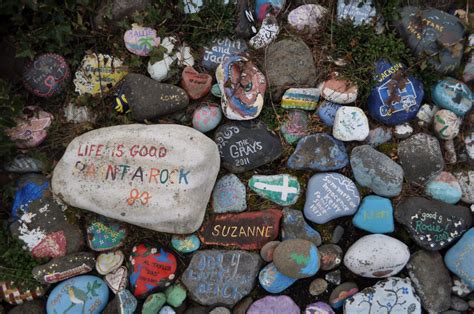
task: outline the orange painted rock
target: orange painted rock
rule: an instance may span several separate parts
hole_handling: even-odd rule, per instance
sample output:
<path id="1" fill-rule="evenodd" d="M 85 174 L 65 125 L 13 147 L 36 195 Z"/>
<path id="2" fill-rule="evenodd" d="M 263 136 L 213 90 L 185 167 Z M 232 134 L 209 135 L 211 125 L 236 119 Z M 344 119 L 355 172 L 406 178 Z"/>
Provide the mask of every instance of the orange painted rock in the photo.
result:
<path id="1" fill-rule="evenodd" d="M 209 74 L 197 72 L 193 67 L 188 66 L 183 70 L 181 84 L 182 88 L 186 91 L 190 99 L 198 99 L 206 96 L 209 92 L 212 86 L 212 78 Z"/>

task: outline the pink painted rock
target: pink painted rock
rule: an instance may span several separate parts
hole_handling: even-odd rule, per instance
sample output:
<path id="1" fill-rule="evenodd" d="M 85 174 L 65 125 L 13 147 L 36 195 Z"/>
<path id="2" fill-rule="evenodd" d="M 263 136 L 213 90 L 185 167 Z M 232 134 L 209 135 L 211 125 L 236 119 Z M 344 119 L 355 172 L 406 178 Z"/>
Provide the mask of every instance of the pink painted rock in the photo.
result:
<path id="1" fill-rule="evenodd" d="M 46 129 L 50 126 L 53 119 L 53 115 L 36 106 L 28 106 L 23 110 L 23 114 L 16 118 L 15 121 L 17 124 L 15 127 L 7 129 L 6 132 L 10 139 L 15 142 L 18 148 L 31 148 L 40 145 L 45 139 L 47 135 Z"/>
<path id="2" fill-rule="evenodd" d="M 332 78 L 323 83 L 321 95 L 324 98 L 329 101 L 340 104 L 348 104 L 353 102 L 357 99 L 358 89 L 356 85 L 352 82 L 347 80 Z"/>
<path id="3" fill-rule="evenodd" d="M 126 48 L 131 52 L 139 56 L 148 56 L 153 47 L 158 47 L 160 43 L 160 38 L 156 34 L 156 30 L 148 27 L 143 27 L 136 24 L 133 24 L 131 29 L 125 32 L 124 36 L 124 40 Z"/>
<path id="4" fill-rule="evenodd" d="M 216 104 L 205 104 L 200 106 L 194 111 L 193 115 L 192 124 L 194 128 L 203 133 L 208 132 L 217 127 L 222 119 L 222 113 L 220 107 Z"/>
<path id="5" fill-rule="evenodd" d="M 188 66 L 183 70 L 182 75 L 181 84 L 182 88 L 186 91 L 190 99 L 198 99 L 203 97 L 207 95 L 212 87 L 212 78 L 209 74 L 197 72 L 193 67 Z"/>

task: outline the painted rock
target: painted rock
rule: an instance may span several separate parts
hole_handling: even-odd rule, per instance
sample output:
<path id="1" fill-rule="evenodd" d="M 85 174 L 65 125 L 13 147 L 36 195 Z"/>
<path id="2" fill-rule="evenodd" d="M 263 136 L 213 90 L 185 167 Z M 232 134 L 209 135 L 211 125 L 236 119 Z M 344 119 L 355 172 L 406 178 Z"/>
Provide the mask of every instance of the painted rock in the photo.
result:
<path id="1" fill-rule="evenodd" d="M 338 269 L 327 273 L 324 278 L 330 283 L 337 285 L 341 284 L 341 270 Z"/>
<path id="2" fill-rule="evenodd" d="M 245 57 L 234 55 L 227 58 L 220 64 L 216 70 L 216 78 L 223 95 L 221 98 L 221 107 L 224 114 L 228 119 L 237 120 L 248 120 L 256 118 L 260 113 L 263 107 L 264 101 L 264 96 L 266 89 L 266 79 L 262 72 L 259 71 L 254 64 Z"/>
<path id="3" fill-rule="evenodd" d="M 465 82 L 471 86 L 471 87 L 474 86 L 474 53 L 471 52 L 471 54 L 464 68 L 462 78 L 464 82 Z M 474 36 L 471 34 L 469 38 L 474 38 Z"/>
<path id="4" fill-rule="evenodd" d="M 27 175 L 24 175 L 17 180 L 16 188 L 11 214 L 14 220 L 16 220 L 23 214 L 29 212 L 29 205 L 33 202 L 40 199 L 49 194 L 49 180 L 45 176 L 37 174 L 31 174 Z"/>
<path id="5" fill-rule="evenodd" d="M 393 277 L 378 282 L 372 287 L 367 288 L 347 299 L 344 304 L 344 313 L 370 313 L 372 310 L 375 313 L 381 313 L 386 311 L 390 311 L 390 313 L 406 313 L 421 314 L 422 311 L 419 299 L 415 292 L 411 282 L 408 278 L 403 278 Z"/>
<path id="6" fill-rule="evenodd" d="M 211 88 L 211 92 L 213 96 L 220 98 L 222 97 L 222 93 L 221 91 L 218 83 L 214 84 Z"/>
<path id="7" fill-rule="evenodd" d="M 120 291 L 126 288 L 128 283 L 128 270 L 125 266 L 121 266 L 115 270 L 105 275 L 104 280 L 108 286 L 112 291 L 115 294 Z"/>
<path id="8" fill-rule="evenodd" d="M 466 150 L 468 157 L 471 161 L 474 161 L 474 128 L 472 128 L 464 132 L 464 142 Z"/>
<path id="9" fill-rule="evenodd" d="M 309 241 L 300 239 L 292 239 L 283 241 L 279 246 L 276 247 L 273 256 L 273 262 L 278 271 L 289 277 L 298 279 L 301 278 L 307 278 L 316 274 L 320 267 L 320 259 L 316 245 Z"/>
<path id="10" fill-rule="evenodd" d="M 328 282 L 325 280 L 321 278 L 317 278 L 311 282 L 308 291 L 309 289 L 309 293 L 313 296 L 317 296 L 322 294 L 327 291 L 328 286 Z"/>
<path id="11" fill-rule="evenodd" d="M 357 85 L 351 81 L 333 78 L 324 82 L 322 86 L 321 96 L 325 99 L 331 102 L 339 104 L 348 104 L 353 102 L 357 99 L 358 89 Z"/>
<path id="12" fill-rule="evenodd" d="M 82 276 L 75 277 L 62 282 L 53 289 L 49 295 L 46 308 L 48 313 L 64 313 L 72 310 L 75 313 L 83 313 L 100 314 L 107 304 L 109 296 L 109 291 L 104 281 L 96 276 L 84 275 Z"/>
<path id="13" fill-rule="evenodd" d="M 334 289 L 330 295 L 329 300 L 329 302 L 332 308 L 337 309 L 341 308 L 346 300 L 347 299 L 354 295 L 359 291 L 358 287 L 355 283 L 351 282 L 345 282 Z"/>
<path id="14" fill-rule="evenodd" d="M 345 167 L 348 163 L 348 157 L 344 143 L 334 138 L 330 135 L 325 133 L 315 133 L 307 136 L 301 139 L 298 143 L 295 150 L 288 160 L 287 165 L 289 169 L 298 170 L 326 171 L 337 170 Z"/>
<path id="15" fill-rule="evenodd" d="M 24 174 L 22 173 L 27 173 L 42 172 L 46 170 L 46 168 L 43 162 L 35 158 L 29 157 L 22 155 L 18 155 L 11 161 L 4 165 L 3 170 L 10 172 Z"/>
<path id="16" fill-rule="evenodd" d="M 345 255 L 344 260 L 344 265 L 352 272 L 360 276 L 368 278 L 383 278 L 393 276 L 400 272 L 404 268 L 410 257 L 410 253 L 408 247 L 402 242 L 394 238 L 381 234 L 370 234 L 362 237 L 350 246 Z"/>
<path id="17" fill-rule="evenodd" d="M 260 251 L 260 255 L 265 262 L 272 262 L 273 260 L 273 255 L 275 248 L 282 242 L 278 241 L 270 241 L 263 246 Z"/>
<path id="18" fill-rule="evenodd" d="M 318 108 L 317 112 L 321 120 L 325 125 L 329 126 L 333 126 L 334 124 L 335 116 L 337 111 L 341 106 L 341 105 L 331 102 L 324 100 Z"/>
<path id="19" fill-rule="evenodd" d="M 75 90 L 80 95 L 89 94 L 94 95 L 106 93 L 114 87 L 127 73 L 127 71 L 120 59 L 110 55 L 93 53 L 85 55 L 78 70 L 76 71 L 74 80 Z"/>
<path id="20" fill-rule="evenodd" d="M 222 167 L 234 173 L 240 173 L 257 168 L 263 165 L 271 162 L 280 157 L 282 150 L 282 145 L 278 136 L 271 132 L 263 122 L 257 120 L 253 121 L 232 122 L 222 125 L 216 130 L 214 140 L 217 144 L 221 158 L 222 163 Z"/>
<path id="21" fill-rule="evenodd" d="M 196 71 L 193 67 L 185 67 L 182 73 L 181 86 L 187 93 L 190 99 L 196 100 L 205 96 L 209 93 L 212 85 L 212 78 L 209 74 L 205 73 L 200 73 Z"/>
<path id="22" fill-rule="evenodd" d="M 368 145 L 362 145 L 354 148 L 351 153 L 351 165 L 354 176 L 358 184 L 364 187 L 370 188 L 373 192 L 381 196 L 389 197 L 398 196 L 402 191 L 404 172 L 401 166 L 394 162 L 392 159 Z"/>
<path id="23" fill-rule="evenodd" d="M 384 60 L 380 60 L 376 63 L 375 78 L 376 84 L 369 95 L 368 102 L 369 113 L 374 119 L 381 123 L 388 125 L 394 125 L 403 123 L 411 120 L 415 118 L 420 107 L 424 95 L 423 84 L 412 76 L 406 76 L 404 64 L 399 63 L 393 64 Z"/>
<path id="24" fill-rule="evenodd" d="M 18 304 L 22 304 L 26 301 L 31 301 L 40 297 L 45 293 L 45 289 L 40 285 L 33 289 L 26 289 L 17 284 L 13 282 L 0 281 L 0 298 L 6 302 L 12 305 Z"/>
<path id="25" fill-rule="evenodd" d="M 311 111 L 316 109 L 319 99 L 321 90 L 318 88 L 291 88 L 286 91 L 282 97 L 281 102 L 281 107 L 285 109 L 299 109 Z"/>
<path id="26" fill-rule="evenodd" d="M 272 176 L 254 175 L 249 181 L 249 188 L 263 198 L 270 200 L 275 203 L 282 206 L 287 206 L 295 204 L 297 201 L 301 192 L 300 185 L 296 177 L 286 174 L 279 175 L 270 175 Z"/>
<path id="27" fill-rule="evenodd" d="M 400 142 L 398 146 L 398 155 L 400 163 L 404 171 L 404 175 L 408 182 L 414 184 L 424 184 L 432 177 L 440 173 L 444 167 L 444 160 L 438 140 L 433 136 L 423 133 L 417 133 L 409 138 Z"/>
<path id="28" fill-rule="evenodd" d="M 417 118 L 419 119 L 418 124 L 421 126 L 428 126 L 432 124 L 433 118 L 435 114 L 439 109 L 440 108 L 434 105 L 424 104 L 420 107 L 420 108 L 417 114 Z"/>
<path id="29" fill-rule="evenodd" d="M 366 139 L 367 144 L 373 147 L 376 147 L 385 143 L 389 142 L 392 138 L 392 128 L 378 127 L 377 128 L 370 130 L 369 133 L 368 137 Z"/>
<path id="30" fill-rule="evenodd" d="M 224 176 L 219 179 L 214 187 L 212 198 L 212 202 L 214 213 L 238 212 L 242 212 L 247 208 L 246 195 L 246 187 L 235 174 L 229 174 Z"/>
<path id="31" fill-rule="evenodd" d="M 209 44 L 211 46 L 205 47 L 202 64 L 206 70 L 213 70 L 217 68 L 226 58 L 232 55 L 236 55 L 243 52 L 247 50 L 247 46 L 245 41 L 240 39 L 234 41 L 227 38 L 222 38 L 220 39 L 216 39 Z"/>
<path id="32" fill-rule="evenodd" d="M 429 181 L 425 187 L 425 193 L 434 199 L 442 201 L 446 203 L 453 204 L 457 203 L 461 199 L 462 195 L 462 191 L 458 181 L 451 173 L 447 172 L 442 172 L 434 177 Z"/>
<path id="33" fill-rule="evenodd" d="M 438 106 L 445 109 L 449 110 L 453 112 L 458 116 L 462 116 L 468 112 L 472 108 L 473 98 L 472 93 L 468 86 L 461 81 L 454 79 L 450 77 L 447 77 L 436 84 L 432 90 L 431 95 L 434 103 Z"/>
<path id="34" fill-rule="evenodd" d="M 411 237 L 419 246 L 429 250 L 436 251 L 448 246 L 453 243 L 471 226 L 472 222 L 471 214 L 469 208 L 447 204 L 443 202 L 417 197 L 410 197 L 400 203 L 395 210 L 395 217 L 396 221 L 407 229 Z"/>
<path id="35" fill-rule="evenodd" d="M 256 7 L 255 12 L 257 19 L 258 22 L 262 22 L 269 13 L 270 13 L 276 16 L 283 8 L 285 6 L 286 0 L 257 0 L 255 3 Z"/>
<path id="36" fill-rule="evenodd" d="M 214 104 L 206 104 L 200 106 L 194 111 L 193 116 L 192 123 L 193 127 L 199 131 L 204 133 L 208 132 L 212 130 L 218 126 L 222 119 L 222 114 L 221 110 L 218 105 Z"/>
<path id="37" fill-rule="evenodd" d="M 164 306 L 160 309 L 160 310 L 158 314 L 174 314 L 177 312 L 170 306 L 166 305 Z"/>
<path id="38" fill-rule="evenodd" d="M 32 93 L 37 96 L 44 97 L 50 97 L 61 93 L 69 82 L 71 75 L 69 67 L 64 58 L 57 54 L 51 53 L 47 53 L 39 56 L 33 61 L 26 65 L 23 74 L 23 82 L 26 88 Z"/>
<path id="39" fill-rule="evenodd" d="M 165 291 L 166 299 L 168 304 L 176 308 L 180 307 L 183 303 L 186 298 L 187 294 L 185 288 L 183 287 L 179 284 L 175 284 L 175 285 L 168 287 Z"/>
<path id="40" fill-rule="evenodd" d="M 342 106 L 336 113 L 333 129 L 333 136 L 337 139 L 343 141 L 363 141 L 368 137 L 369 133 L 369 125 L 368 120 L 363 110 L 357 107 L 347 106 Z"/>
<path id="41" fill-rule="evenodd" d="M 474 239 L 474 228 L 470 228 L 455 245 L 448 250 L 444 258 L 445 265 L 450 271 L 458 276 L 468 285 L 469 289 L 474 290 L 474 249 L 473 245 Z"/>
<path id="42" fill-rule="evenodd" d="M 413 131 L 413 127 L 408 123 L 403 123 L 405 124 L 400 124 L 395 126 L 393 134 L 394 134 L 395 138 L 400 139 L 405 139 L 412 135 L 414 130 Z"/>
<path id="43" fill-rule="evenodd" d="M 176 258 L 173 254 L 158 246 L 157 247 L 147 244 L 138 244 L 133 247 L 130 257 L 130 286 L 134 295 L 137 297 L 141 298 L 145 297 L 156 290 L 162 290 L 169 286 L 174 280 L 176 276 L 177 266 Z"/>
<path id="44" fill-rule="evenodd" d="M 281 225 L 281 235 L 283 240 L 292 239 L 302 239 L 307 240 L 313 242 L 317 246 L 321 245 L 321 236 L 318 231 L 314 230 L 305 220 L 302 211 L 288 208 L 283 208 L 283 217 Z"/>
<path id="45" fill-rule="evenodd" d="M 142 314 L 155 314 L 159 312 L 161 308 L 165 305 L 166 301 L 166 297 L 164 293 L 156 293 L 148 296 L 145 301 L 142 308 Z"/>
<path id="46" fill-rule="evenodd" d="M 106 219 L 107 218 L 100 218 L 92 221 L 88 224 L 87 229 L 87 236 L 88 244 L 91 249 L 95 251 L 106 251 L 114 249 L 122 246 L 127 234 L 127 229 L 123 224 Z"/>
<path id="47" fill-rule="evenodd" d="M 342 260 L 343 252 L 341 248 L 337 245 L 333 244 L 324 244 L 319 247 L 318 250 L 321 265 L 320 266 L 321 270 L 326 271 L 331 270 L 337 267 L 341 264 Z"/>
<path id="48" fill-rule="evenodd" d="M 191 298 L 198 303 L 205 305 L 210 305 L 218 303 L 232 306 L 249 294 L 254 287 L 257 275 L 262 263 L 258 254 L 239 250 L 199 250 L 194 254 L 188 267 L 181 277 L 181 281 L 186 287 Z"/>
<path id="49" fill-rule="evenodd" d="M 18 148 L 31 148 L 39 146 L 47 137 L 47 129 L 51 124 L 54 117 L 52 114 L 42 110 L 36 106 L 28 106 L 23 109 L 23 113 L 15 118 L 14 119 L 16 126 L 5 130 L 5 134 L 14 142 Z"/>
<path id="50" fill-rule="evenodd" d="M 120 251 L 114 251 L 116 252 L 104 253 L 100 254 L 97 258 L 96 263 L 96 268 L 98 273 L 102 275 L 105 275 L 117 269 L 121 266 L 123 262 L 125 257 L 123 253 Z"/>
<path id="51" fill-rule="evenodd" d="M 303 111 L 299 110 L 290 110 L 284 120 L 281 126 L 280 130 L 286 142 L 291 145 L 300 140 L 300 139 L 308 134 L 308 126 L 309 122 L 307 113 Z"/>
<path id="52" fill-rule="evenodd" d="M 126 48 L 131 52 L 139 56 L 148 56 L 153 48 L 159 46 L 161 38 L 157 37 L 156 30 L 148 27 L 143 27 L 136 24 L 132 24 L 132 29 L 126 31 L 124 35 L 124 40 Z"/>
<path id="53" fill-rule="evenodd" d="M 80 252 L 61 257 L 52 259 L 49 263 L 37 266 L 33 268 L 32 273 L 33 277 L 39 282 L 43 284 L 50 284 L 65 280 L 79 275 L 87 273 L 93 270 L 95 262 L 95 258 L 93 252 Z"/>
<path id="54" fill-rule="evenodd" d="M 305 309 L 304 314 L 336 314 L 328 304 L 324 302 L 319 301 L 308 305 Z"/>
<path id="55" fill-rule="evenodd" d="M 474 204 L 474 171 L 468 171 L 464 170 L 466 171 L 459 171 L 454 173 L 461 187 L 462 193 L 462 201 L 463 201 L 469 204 Z"/>
<path id="56" fill-rule="evenodd" d="M 280 313 L 291 314 L 301 314 L 300 310 L 296 303 L 288 296 L 284 295 L 278 296 L 267 296 L 254 302 L 248 309 L 247 314 L 259 314 L 263 313 L 274 314 Z"/>
<path id="57" fill-rule="evenodd" d="M 306 201 L 304 207 L 304 214 L 306 218 L 318 224 L 323 224 L 336 218 L 354 214 L 358 207 L 360 200 L 359 193 L 356 186 L 349 178 L 337 173 L 322 173 L 313 175 L 308 182 L 306 194 Z"/>
<path id="58" fill-rule="evenodd" d="M 132 294 L 129 290 L 124 289 L 118 292 L 113 300 L 110 302 L 102 313 L 103 314 L 131 314 L 135 313 L 138 303 L 136 298 Z"/>
<path id="59" fill-rule="evenodd" d="M 73 102 L 69 102 L 64 108 L 64 116 L 67 122 L 72 123 L 80 124 L 81 123 L 95 123 L 97 116 L 90 107 L 84 106 L 78 106 Z"/>
<path id="60" fill-rule="evenodd" d="M 270 263 L 260 270 L 258 279 L 259 279 L 260 286 L 268 292 L 273 293 L 280 293 L 285 290 L 293 284 L 298 279 L 289 277 L 279 272 L 274 263 Z"/>
<path id="61" fill-rule="evenodd" d="M 53 192 L 58 195 L 67 203 L 75 207 L 86 209 L 102 215 L 157 231 L 179 234 L 187 234 L 198 230 L 204 217 L 205 211 L 219 168 L 219 158 L 216 145 L 201 133 L 191 128 L 178 125 L 136 125 L 123 125 L 93 130 L 75 138 L 69 145 L 64 155 L 55 168 L 52 181 Z"/>
<path id="62" fill-rule="evenodd" d="M 247 0 L 237 0 L 238 19 L 238 23 L 235 29 L 235 32 L 238 37 L 245 39 L 247 39 L 255 35 L 257 32 L 254 15 L 252 11 L 249 7 L 249 4 Z"/>
<path id="63" fill-rule="evenodd" d="M 181 235 L 173 235 L 171 241 L 172 247 L 177 251 L 183 253 L 191 253 L 199 249 L 200 245 L 200 241 L 198 237 L 195 235 L 187 235 L 189 236 Z"/>
<path id="64" fill-rule="evenodd" d="M 367 1 L 355 0 L 345 1 L 347 0 L 338 0 L 337 7 L 337 17 L 338 21 L 347 20 L 351 20 L 354 25 L 357 26 L 364 24 L 371 24 L 376 17 L 376 10 L 375 6 L 371 0 Z"/>
<path id="65" fill-rule="evenodd" d="M 279 28 L 278 22 L 275 16 L 269 13 L 264 19 L 259 30 L 257 34 L 250 39 L 249 43 L 252 48 L 256 49 L 260 49 L 266 47 L 276 39 L 280 31 L 280 26 Z"/>
<path id="66" fill-rule="evenodd" d="M 323 17 L 327 13 L 327 9 L 319 5 L 315 4 L 306 4 L 301 6 L 300 6 L 293 10 L 288 14 L 288 23 L 295 29 L 300 32 L 316 33 L 320 26 L 320 23 Z"/>
<path id="67" fill-rule="evenodd" d="M 371 233 L 390 233 L 394 231 L 394 227 L 393 208 L 390 199 L 373 195 L 365 196 L 360 206 L 352 221 L 353 224 L 360 229 L 366 230 Z"/>
<path id="68" fill-rule="evenodd" d="M 282 214 L 281 210 L 273 209 L 267 209 L 269 210 L 253 211 L 236 214 L 223 214 L 210 216 L 204 223 L 199 232 L 199 237 L 202 242 L 209 245 L 232 246 L 247 250 L 253 250 L 262 248 L 264 244 L 276 239 L 279 233 L 279 225 Z"/>
<path id="69" fill-rule="evenodd" d="M 201 0 L 182 0 L 182 2 L 184 6 L 184 13 L 187 14 L 194 14 L 200 12 L 201 9 L 203 5 L 203 1 Z"/>
<path id="70" fill-rule="evenodd" d="M 156 81 L 160 82 L 169 78 L 173 73 L 173 71 L 171 71 L 171 67 L 175 65 L 179 67 L 190 66 L 191 68 L 194 64 L 194 58 L 191 52 L 191 48 L 184 43 L 177 47 L 177 38 L 173 37 L 165 37 L 161 43 L 160 48 L 163 47 L 165 51 L 162 59 L 158 61 L 153 63 L 149 62 L 148 65 L 147 70 L 151 78 Z"/>
<path id="71" fill-rule="evenodd" d="M 459 131 L 462 121 L 462 119 L 457 116 L 454 112 L 444 109 L 443 109 L 436 112 L 434 116 L 434 120 L 433 127 L 436 134 L 439 138 L 445 140 L 449 140 L 453 139 L 458 135 Z"/>

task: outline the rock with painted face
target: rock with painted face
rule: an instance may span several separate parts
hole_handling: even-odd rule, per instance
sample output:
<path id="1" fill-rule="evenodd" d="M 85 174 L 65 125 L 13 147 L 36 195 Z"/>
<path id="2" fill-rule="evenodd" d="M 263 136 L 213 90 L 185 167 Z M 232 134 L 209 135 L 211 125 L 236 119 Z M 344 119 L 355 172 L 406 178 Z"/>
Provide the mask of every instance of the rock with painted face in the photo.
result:
<path id="1" fill-rule="evenodd" d="M 327 13 L 327 9 L 319 5 L 315 4 L 307 4 L 300 6 L 293 10 L 288 14 L 288 23 L 299 32 L 304 32 L 315 33 L 319 28 L 322 17 Z"/>
<path id="2" fill-rule="evenodd" d="M 472 108 L 473 98 L 472 93 L 468 86 L 462 82 L 453 78 L 447 77 L 436 84 L 431 93 L 433 101 L 439 107 L 447 109 L 453 112 L 458 116 L 462 116 L 468 112 Z"/>
<path id="3" fill-rule="evenodd" d="M 23 114 L 14 119 L 16 123 L 16 126 L 5 130 L 5 132 L 18 148 L 31 148 L 39 145 L 47 138 L 47 129 L 51 124 L 53 119 L 53 115 L 36 106 L 28 106 L 23 110 Z"/>
<path id="4" fill-rule="evenodd" d="M 231 56 L 218 66 L 216 73 L 216 78 L 223 93 L 221 100 L 222 111 L 227 118 L 234 120 L 248 120 L 256 118 L 259 115 L 264 103 L 264 96 L 266 89 L 266 83 L 265 76 L 256 67 L 253 63 L 246 58 L 241 56 Z"/>
<path id="5" fill-rule="evenodd" d="M 126 31 L 124 35 L 124 40 L 126 48 L 131 52 L 139 56 L 148 56 L 153 47 L 158 47 L 160 43 L 160 39 L 161 38 L 157 37 L 156 30 L 152 29 L 152 28 L 140 26 L 136 24 L 132 24 L 132 29 Z"/>

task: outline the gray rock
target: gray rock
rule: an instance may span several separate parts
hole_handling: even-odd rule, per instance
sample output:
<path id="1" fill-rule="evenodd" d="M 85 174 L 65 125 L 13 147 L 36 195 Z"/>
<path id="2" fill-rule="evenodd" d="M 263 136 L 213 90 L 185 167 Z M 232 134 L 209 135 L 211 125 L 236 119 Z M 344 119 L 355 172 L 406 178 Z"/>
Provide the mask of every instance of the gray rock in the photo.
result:
<path id="1" fill-rule="evenodd" d="M 109 0 L 105 1 L 101 1 L 101 5 L 97 10 L 97 14 L 94 19 L 95 25 L 98 27 L 102 27 L 106 22 L 106 16 L 111 18 L 115 23 L 119 22 L 126 17 L 131 15 L 135 12 L 144 10 L 151 4 L 152 0 Z"/>
<path id="2" fill-rule="evenodd" d="M 341 272 L 338 268 L 338 270 L 336 270 L 329 272 L 325 275 L 325 279 L 330 283 L 334 284 L 335 285 L 339 285 L 341 282 Z"/>
<path id="3" fill-rule="evenodd" d="M 322 240 L 320 235 L 318 231 L 314 230 L 305 220 L 303 214 L 300 210 L 285 208 L 283 211 L 283 217 L 281 227 L 282 229 L 281 234 L 283 240 L 290 239 L 302 239 L 307 240 L 313 242 L 317 246 L 321 245 Z"/>
<path id="4" fill-rule="evenodd" d="M 317 278 L 310 283 L 309 289 L 309 293 L 313 296 L 317 296 L 324 293 L 327 290 L 328 286 L 328 282 L 325 280 L 321 278 Z"/>
<path id="5" fill-rule="evenodd" d="M 369 135 L 366 139 L 367 143 L 368 144 L 373 147 L 376 147 L 389 141 L 392 139 L 392 128 L 378 127 L 369 131 Z"/>
<path id="6" fill-rule="evenodd" d="M 8 314 L 46 314 L 46 307 L 44 303 L 44 301 L 37 299 L 35 300 L 29 301 L 22 304 L 16 306 L 9 311 Z M 0 309 L 0 313 L 6 313 Z"/>
<path id="7" fill-rule="evenodd" d="M 319 247 L 318 250 L 320 256 L 321 270 L 326 271 L 332 270 L 340 265 L 343 259 L 343 252 L 341 248 L 337 245 L 333 244 L 324 244 Z"/>
<path id="8" fill-rule="evenodd" d="M 451 303 L 450 305 L 451 309 L 462 312 L 466 311 L 469 309 L 469 305 L 467 302 L 460 298 L 456 296 L 451 296 Z"/>
<path id="9" fill-rule="evenodd" d="M 474 204 L 474 171 L 472 170 L 468 171 L 466 170 L 462 170 L 464 171 L 459 171 L 454 173 L 455 177 L 457 178 L 462 190 L 462 201 L 463 201 L 469 204 Z"/>
<path id="10" fill-rule="evenodd" d="M 45 170 L 45 167 L 43 163 L 39 160 L 31 157 L 23 156 L 16 156 L 11 162 L 7 163 L 4 167 L 5 170 L 10 172 L 19 173 L 41 172 Z"/>
<path id="11" fill-rule="evenodd" d="M 336 244 L 340 241 L 344 234 L 344 229 L 342 226 L 338 225 L 334 228 L 331 238 L 331 242 L 332 244 Z"/>
<path id="12" fill-rule="evenodd" d="M 37 266 L 32 271 L 33 277 L 42 284 L 49 284 L 54 283 L 89 272 L 94 269 L 95 261 L 95 255 L 91 252 L 80 252 L 61 257 L 52 259 L 49 263 Z"/>

